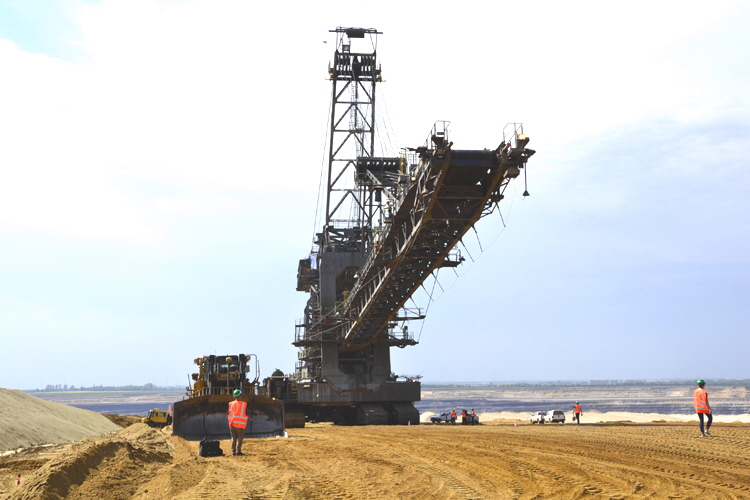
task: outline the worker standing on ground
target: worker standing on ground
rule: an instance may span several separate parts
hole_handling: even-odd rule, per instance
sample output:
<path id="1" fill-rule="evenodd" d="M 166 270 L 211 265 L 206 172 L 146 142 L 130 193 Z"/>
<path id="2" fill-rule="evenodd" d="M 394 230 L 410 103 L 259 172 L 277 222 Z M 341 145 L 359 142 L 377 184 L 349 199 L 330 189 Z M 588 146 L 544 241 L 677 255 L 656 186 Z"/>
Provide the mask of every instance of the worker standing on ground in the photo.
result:
<path id="1" fill-rule="evenodd" d="M 580 423 L 580 415 L 582 414 L 581 407 L 578 400 L 575 402 L 574 411 L 574 421 L 575 419 L 579 425 Z"/>
<path id="2" fill-rule="evenodd" d="M 235 399 L 228 404 L 228 421 L 231 434 L 231 440 L 232 454 L 235 456 L 243 456 L 242 449 L 242 444 L 244 437 L 245 430 L 248 421 L 247 408 L 247 403 L 238 399 L 242 393 L 238 388 L 232 393 Z"/>
<path id="3" fill-rule="evenodd" d="M 456 420 L 457 416 L 455 409 L 453 409 L 451 413 L 451 424 L 454 425 L 455 425 Z"/>
<path id="4" fill-rule="evenodd" d="M 700 437 L 706 437 L 710 436 L 710 429 L 712 422 L 712 414 L 708 400 L 708 394 L 704 387 L 706 382 L 702 379 L 697 380 L 698 388 L 694 392 L 694 407 L 699 419 L 699 425 L 701 433 Z M 705 416 L 707 420 L 704 431 L 704 416 Z"/>
<path id="5" fill-rule="evenodd" d="M 472 425 L 476 425 L 477 424 L 477 420 L 475 411 L 473 408 L 471 411 L 470 417 L 471 415 L 471 423 Z"/>
<path id="6" fill-rule="evenodd" d="M 462 421 L 462 425 L 466 425 L 467 423 L 467 419 L 468 415 L 467 410 L 463 409 L 461 413 Z"/>

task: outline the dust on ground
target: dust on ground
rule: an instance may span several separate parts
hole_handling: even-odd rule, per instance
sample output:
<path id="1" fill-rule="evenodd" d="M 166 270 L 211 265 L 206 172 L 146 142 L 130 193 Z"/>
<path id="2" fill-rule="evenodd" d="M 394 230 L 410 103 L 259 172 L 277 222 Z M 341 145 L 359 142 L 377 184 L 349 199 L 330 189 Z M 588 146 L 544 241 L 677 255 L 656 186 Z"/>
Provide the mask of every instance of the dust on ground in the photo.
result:
<path id="1" fill-rule="evenodd" d="M 700 438 L 696 423 L 658 421 L 649 424 L 627 423 L 532 425 L 512 419 L 500 419 L 473 426 L 438 424 L 402 426 L 341 427 L 328 424 L 309 424 L 303 429 L 288 429 L 289 438 L 245 439 L 244 457 L 199 458 L 198 444 L 170 435 L 170 429 L 154 429 L 138 422 L 115 434 L 90 437 L 45 456 L 32 454 L 15 462 L 11 456 L 0 460 L 0 500 L 39 499 L 273 499 L 477 499 L 612 499 L 659 498 L 750 499 L 750 428 L 743 424 L 715 424 L 711 438 Z M 27 466 L 20 487 L 13 482 L 18 467 Z M 221 441 L 222 449 L 229 450 L 229 441 Z"/>

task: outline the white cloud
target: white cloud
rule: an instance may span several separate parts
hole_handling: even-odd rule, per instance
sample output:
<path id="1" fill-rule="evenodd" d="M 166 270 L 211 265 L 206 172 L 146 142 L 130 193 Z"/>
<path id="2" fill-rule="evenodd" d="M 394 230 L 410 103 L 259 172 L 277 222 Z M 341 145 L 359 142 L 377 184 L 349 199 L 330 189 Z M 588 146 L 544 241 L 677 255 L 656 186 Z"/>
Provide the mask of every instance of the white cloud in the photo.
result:
<path id="1" fill-rule="evenodd" d="M 280 66 L 268 49 L 259 50 L 264 40 L 255 28 L 255 8 L 241 1 L 218 6 L 213 3 L 113 2 L 82 8 L 80 16 L 81 49 L 91 57 L 85 63 L 71 63 L 24 52 L 9 41 L 0 41 L 0 57 L 7 76 L 0 84 L 0 131 L 5 142 L 0 155 L 0 224 L 36 231 L 49 231 L 81 237 L 151 241 L 163 232 L 158 221 L 190 213 L 189 206 L 219 211 L 234 204 L 227 199 L 241 193 L 288 188 L 290 177 L 301 181 L 295 189 L 316 190 L 318 159 L 309 164 L 299 161 L 300 153 L 312 150 L 310 130 L 301 125 L 306 121 L 294 88 L 300 84 L 289 79 L 294 70 Z M 189 191 L 189 201 L 184 195 L 152 194 L 151 184 L 169 188 L 165 191 Z M 312 74 L 303 59 L 293 62 L 301 74 Z"/>

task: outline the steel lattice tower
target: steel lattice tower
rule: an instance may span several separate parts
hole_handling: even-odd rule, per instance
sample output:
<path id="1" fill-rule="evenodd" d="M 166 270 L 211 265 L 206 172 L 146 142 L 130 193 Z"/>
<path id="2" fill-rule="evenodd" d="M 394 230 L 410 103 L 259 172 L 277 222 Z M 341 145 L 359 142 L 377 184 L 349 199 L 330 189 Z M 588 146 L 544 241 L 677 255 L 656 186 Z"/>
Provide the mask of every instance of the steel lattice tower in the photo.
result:
<path id="1" fill-rule="evenodd" d="M 374 199 L 377 195 L 372 182 L 357 176 L 357 159 L 374 157 L 376 85 L 381 81 L 381 71 L 377 61 L 377 35 L 381 33 L 374 29 L 352 28 L 339 28 L 330 31 L 336 33 L 336 49 L 333 61 L 328 70 L 332 85 L 326 208 L 326 215 L 322 246 L 333 246 L 340 250 L 357 250 L 361 255 L 365 252 L 372 229 L 372 219 L 379 206 Z M 371 52 L 352 52 L 352 41 L 367 38 L 371 40 Z"/>

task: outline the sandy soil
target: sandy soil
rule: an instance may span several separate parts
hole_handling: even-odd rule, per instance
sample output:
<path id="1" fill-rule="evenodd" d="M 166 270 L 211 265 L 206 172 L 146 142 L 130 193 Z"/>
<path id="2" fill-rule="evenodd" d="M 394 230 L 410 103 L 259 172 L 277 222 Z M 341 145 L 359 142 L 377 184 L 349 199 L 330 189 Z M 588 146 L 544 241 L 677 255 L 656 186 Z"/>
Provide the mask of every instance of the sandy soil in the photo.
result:
<path id="1" fill-rule="evenodd" d="M 290 429 L 288 438 L 245 440 L 243 457 L 199 458 L 197 443 L 170 436 L 168 430 L 155 430 L 137 422 L 116 434 L 97 436 L 54 450 L 33 450 L 0 459 L 0 499 L 230 499 L 530 499 L 606 499 L 665 498 L 750 499 L 750 428 L 744 424 L 717 424 L 711 438 L 699 438 L 695 423 L 666 422 L 645 424 L 630 423 L 529 425 L 526 420 L 514 427 L 514 420 L 502 419 L 476 426 L 446 425 L 343 427 L 315 423 L 303 429 Z M 12 479 L 21 470 L 23 483 L 18 487 Z M 221 441 L 222 449 L 229 450 L 229 441 Z"/>
<path id="2" fill-rule="evenodd" d="M 129 427 L 129 426 L 142 421 L 142 417 L 134 415 L 128 415 L 106 414 L 101 414 L 106 418 L 120 427 L 123 428 Z"/>
<path id="3" fill-rule="evenodd" d="M 87 437 L 109 432 L 119 431 L 120 427 L 101 414 L 61 404 L 43 400 L 20 391 L 0 388 L 0 453 L 16 449 L 47 444 L 56 444 L 76 441 Z"/>

